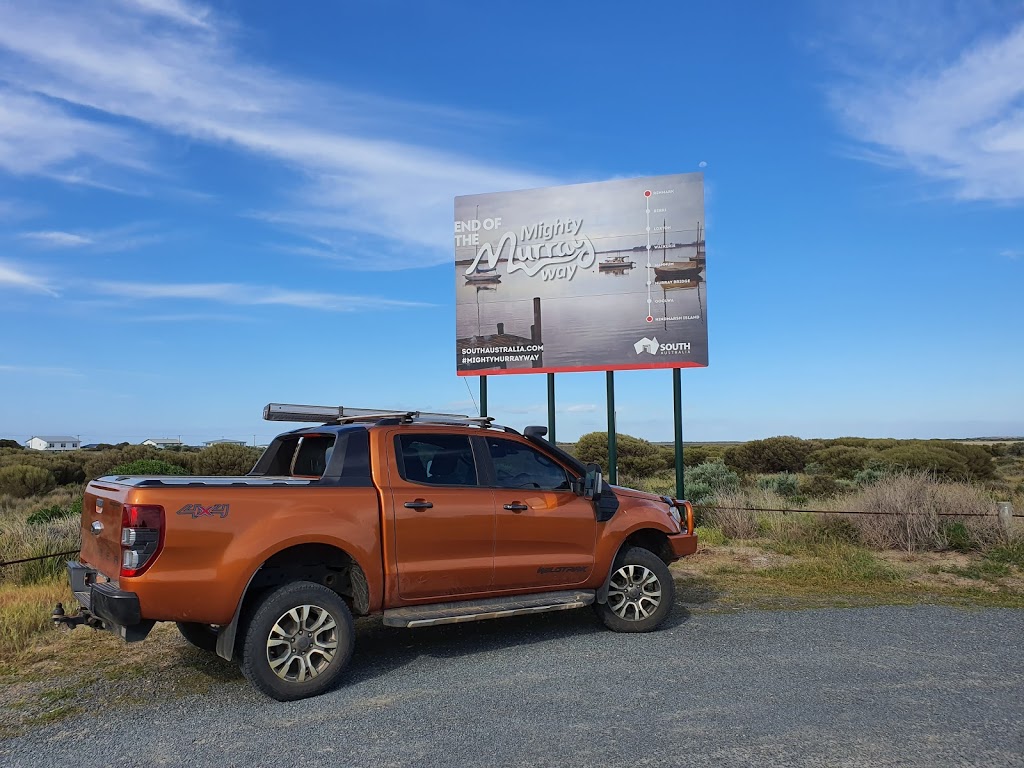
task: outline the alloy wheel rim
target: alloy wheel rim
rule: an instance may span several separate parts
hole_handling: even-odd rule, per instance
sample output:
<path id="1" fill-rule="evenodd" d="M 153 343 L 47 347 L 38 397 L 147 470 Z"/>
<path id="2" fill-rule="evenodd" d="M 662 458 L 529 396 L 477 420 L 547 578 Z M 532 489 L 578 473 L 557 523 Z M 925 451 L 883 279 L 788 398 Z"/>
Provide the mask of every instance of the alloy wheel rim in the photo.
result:
<path id="1" fill-rule="evenodd" d="M 642 565 L 631 564 L 619 568 L 612 576 L 609 583 L 608 605 L 617 616 L 628 621 L 639 621 L 649 618 L 660 606 L 662 598 L 661 582 L 655 573 Z"/>
<path id="2" fill-rule="evenodd" d="M 301 683 L 316 677 L 324 672 L 334 660 L 338 646 L 337 622 L 330 612 L 318 605 L 305 604 L 293 608 L 281 615 L 270 630 L 266 645 L 267 659 L 271 669 L 279 678 L 288 682 Z"/>

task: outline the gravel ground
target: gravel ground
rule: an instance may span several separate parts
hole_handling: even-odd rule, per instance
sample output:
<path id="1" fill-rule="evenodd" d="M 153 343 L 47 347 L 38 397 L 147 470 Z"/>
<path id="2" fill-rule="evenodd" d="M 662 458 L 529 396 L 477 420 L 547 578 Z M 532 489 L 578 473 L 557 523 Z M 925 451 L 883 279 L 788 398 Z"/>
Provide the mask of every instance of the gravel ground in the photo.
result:
<path id="1" fill-rule="evenodd" d="M 132 710 L 92 711 L 0 743 L 0 765 L 7 766 L 353 766 L 775 766 L 1024 766 L 1024 611 L 964 610 L 920 606 L 692 615 L 680 608 L 662 631 L 644 636 L 607 633 L 589 610 L 418 630 L 386 629 L 373 620 L 358 623 L 356 658 L 339 688 L 319 698 L 284 704 L 261 697 L 239 676 L 209 694 L 155 703 L 146 701 L 146 679 L 135 681 L 141 706 Z"/>

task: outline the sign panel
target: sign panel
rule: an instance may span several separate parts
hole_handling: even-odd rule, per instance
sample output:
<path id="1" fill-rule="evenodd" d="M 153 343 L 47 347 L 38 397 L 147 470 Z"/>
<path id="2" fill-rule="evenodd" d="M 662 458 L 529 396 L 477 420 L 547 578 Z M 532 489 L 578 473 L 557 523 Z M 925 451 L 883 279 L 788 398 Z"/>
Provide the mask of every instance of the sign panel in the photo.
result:
<path id="1" fill-rule="evenodd" d="M 708 364 L 706 306 L 703 174 L 692 173 L 459 197 L 455 198 L 455 247 L 457 374 L 480 375 L 656 368 L 704 367 Z"/>

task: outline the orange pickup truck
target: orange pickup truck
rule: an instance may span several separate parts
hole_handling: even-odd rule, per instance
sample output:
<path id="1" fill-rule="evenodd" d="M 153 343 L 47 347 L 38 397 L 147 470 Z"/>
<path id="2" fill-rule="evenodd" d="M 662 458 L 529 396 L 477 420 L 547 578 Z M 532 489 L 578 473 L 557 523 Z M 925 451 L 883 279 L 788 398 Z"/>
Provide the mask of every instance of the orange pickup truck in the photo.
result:
<path id="1" fill-rule="evenodd" d="M 88 483 L 83 504 L 81 561 L 67 563 L 72 590 L 82 609 L 70 616 L 58 604 L 53 617 L 59 623 L 109 629 L 128 641 L 144 640 L 156 621 L 174 621 L 187 640 L 228 660 L 238 659 L 248 680 L 278 701 L 318 695 L 333 685 L 351 657 L 354 639 L 353 616 L 380 615 L 388 626 L 415 627 L 594 606 L 600 619 L 615 632 L 653 631 L 671 612 L 675 590 L 667 564 L 697 550 L 692 508 L 685 502 L 606 484 L 597 465 L 586 466 L 544 439 L 545 428 L 530 427 L 522 434 L 486 419 L 413 412 L 270 404 L 263 415 L 270 420 L 318 422 L 277 436 L 248 475 L 239 477 L 107 476 Z"/>

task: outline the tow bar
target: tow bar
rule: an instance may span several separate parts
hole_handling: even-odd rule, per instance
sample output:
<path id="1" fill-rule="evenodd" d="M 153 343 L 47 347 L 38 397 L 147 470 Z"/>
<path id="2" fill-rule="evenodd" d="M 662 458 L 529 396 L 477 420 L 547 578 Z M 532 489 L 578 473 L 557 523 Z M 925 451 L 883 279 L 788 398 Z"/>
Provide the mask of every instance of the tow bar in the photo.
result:
<path id="1" fill-rule="evenodd" d="M 64 625 L 72 629 L 76 628 L 79 625 L 84 624 L 95 629 L 103 629 L 103 624 L 101 620 L 84 611 L 80 611 L 76 614 L 72 615 L 66 615 L 63 605 L 58 602 L 51 615 L 54 624 L 58 627 Z"/>

